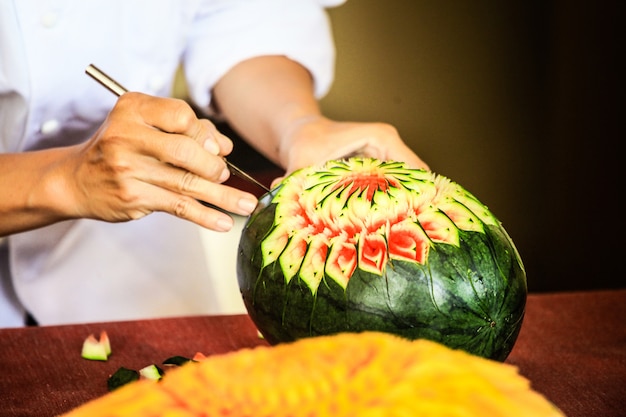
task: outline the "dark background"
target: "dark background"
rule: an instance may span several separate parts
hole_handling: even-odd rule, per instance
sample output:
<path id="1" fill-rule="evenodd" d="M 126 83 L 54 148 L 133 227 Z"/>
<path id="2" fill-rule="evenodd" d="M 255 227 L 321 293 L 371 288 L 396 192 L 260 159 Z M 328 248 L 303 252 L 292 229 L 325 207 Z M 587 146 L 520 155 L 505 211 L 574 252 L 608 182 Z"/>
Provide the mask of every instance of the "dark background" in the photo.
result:
<path id="1" fill-rule="evenodd" d="M 351 0 L 330 12 L 337 44 L 337 73 L 334 87 L 321 103 L 326 115 L 342 120 L 384 121 L 395 125 L 409 145 L 436 171 L 463 185 L 480 199 L 500 219 L 515 242 L 525 263 L 530 291 L 577 290 L 624 287 L 624 276 L 618 262 L 624 254 L 624 211 L 620 148 L 625 133 L 617 114 L 623 112 L 623 104 L 618 99 L 618 85 L 624 70 L 618 66 L 618 20 L 621 16 L 619 2 L 545 1 L 498 2 L 489 0 L 434 2 L 415 0 Z M 235 158 L 253 168 L 268 168 L 245 148 L 237 145 Z"/>

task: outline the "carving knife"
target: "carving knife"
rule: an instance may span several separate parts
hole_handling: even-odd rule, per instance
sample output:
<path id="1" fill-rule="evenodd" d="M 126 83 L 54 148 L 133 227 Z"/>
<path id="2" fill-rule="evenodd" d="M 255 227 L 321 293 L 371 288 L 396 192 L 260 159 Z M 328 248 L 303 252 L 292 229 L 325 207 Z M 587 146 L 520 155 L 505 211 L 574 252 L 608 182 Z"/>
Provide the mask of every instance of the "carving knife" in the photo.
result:
<path id="1" fill-rule="evenodd" d="M 112 78 L 92 64 L 90 64 L 86 69 L 86 73 L 117 96 L 120 96 L 128 91 L 128 90 Z M 272 191 L 253 177 L 223 157 L 224 162 L 226 163 L 231 173 L 259 187 L 268 193 Z"/>

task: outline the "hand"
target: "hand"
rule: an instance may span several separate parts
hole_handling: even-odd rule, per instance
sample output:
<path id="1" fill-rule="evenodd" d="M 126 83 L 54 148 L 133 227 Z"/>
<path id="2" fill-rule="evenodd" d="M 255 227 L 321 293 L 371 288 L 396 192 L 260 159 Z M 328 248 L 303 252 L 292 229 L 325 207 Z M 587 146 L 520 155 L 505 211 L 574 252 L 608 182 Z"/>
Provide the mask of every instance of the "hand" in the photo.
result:
<path id="1" fill-rule="evenodd" d="M 332 160 L 354 155 L 376 158 L 382 160 L 393 160 L 406 162 L 410 167 L 429 169 L 428 165 L 413 152 L 403 141 L 394 127 L 386 123 L 344 122 L 334 121 L 322 116 L 312 116 L 296 123 L 281 142 L 280 160 L 285 162 L 286 175 L 300 168 Z M 282 178 L 277 178 L 272 185 L 276 185 Z"/>
<path id="2" fill-rule="evenodd" d="M 221 184 L 230 175 L 222 157 L 232 151 L 232 142 L 217 131 L 214 125 L 207 120 L 198 119 L 191 108 L 182 100 L 153 97 L 138 93 L 127 93 L 121 96 L 101 127 L 88 142 L 80 146 L 71 163 L 71 172 L 68 186 L 71 197 L 65 210 L 74 210 L 72 217 L 85 217 L 117 222 L 140 218 L 154 211 L 166 212 L 214 230 L 225 231 L 232 227 L 234 221 L 225 213 L 205 206 L 196 200 L 201 200 L 232 213 L 248 215 L 258 202 L 253 195 Z"/>

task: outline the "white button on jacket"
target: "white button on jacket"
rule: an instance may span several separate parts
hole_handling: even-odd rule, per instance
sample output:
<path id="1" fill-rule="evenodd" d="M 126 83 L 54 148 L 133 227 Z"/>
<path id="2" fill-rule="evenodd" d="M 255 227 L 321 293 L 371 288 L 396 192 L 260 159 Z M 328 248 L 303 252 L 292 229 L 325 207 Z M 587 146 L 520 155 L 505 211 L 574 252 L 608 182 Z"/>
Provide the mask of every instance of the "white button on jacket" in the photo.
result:
<path id="1" fill-rule="evenodd" d="M 40 132 L 45 135 L 50 135 L 54 134 L 58 132 L 60 128 L 60 124 L 58 120 L 54 119 L 50 119 L 50 120 L 45 121 L 41 126 Z"/>

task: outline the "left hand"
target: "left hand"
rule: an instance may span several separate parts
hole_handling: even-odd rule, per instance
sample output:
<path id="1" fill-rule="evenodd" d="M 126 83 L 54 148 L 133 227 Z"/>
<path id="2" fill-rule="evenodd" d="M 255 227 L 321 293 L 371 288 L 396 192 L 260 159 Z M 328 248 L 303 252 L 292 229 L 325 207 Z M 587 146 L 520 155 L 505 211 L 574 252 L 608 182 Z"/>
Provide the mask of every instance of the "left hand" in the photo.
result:
<path id="1" fill-rule="evenodd" d="M 396 128 L 389 124 L 377 122 L 343 122 L 335 121 L 323 116 L 312 116 L 293 124 L 295 125 L 282 137 L 279 157 L 286 171 L 285 176 L 298 169 L 308 166 L 323 163 L 327 161 L 356 155 L 376 158 L 382 160 L 391 160 L 402 161 L 412 168 L 430 169 L 428 165 L 407 146 L 400 136 Z M 283 177 L 274 180 L 272 185 L 276 185 Z"/>

